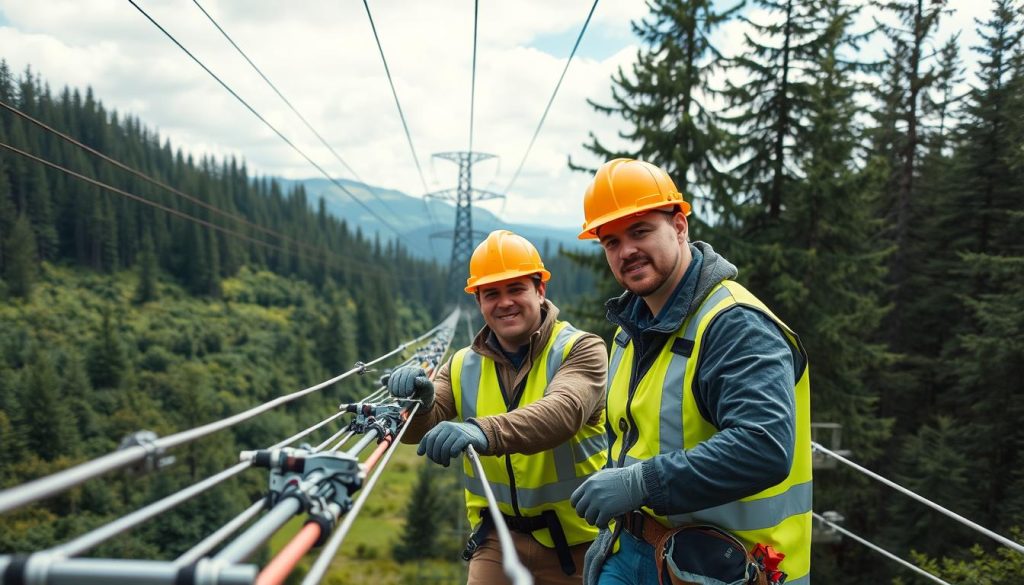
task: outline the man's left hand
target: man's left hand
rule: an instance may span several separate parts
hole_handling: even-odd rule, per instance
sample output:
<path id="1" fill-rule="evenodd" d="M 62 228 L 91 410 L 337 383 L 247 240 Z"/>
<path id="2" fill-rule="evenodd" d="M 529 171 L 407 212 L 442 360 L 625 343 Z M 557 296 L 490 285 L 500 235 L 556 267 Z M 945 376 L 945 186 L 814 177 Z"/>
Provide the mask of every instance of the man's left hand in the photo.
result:
<path id="1" fill-rule="evenodd" d="M 425 435 L 419 444 L 417 451 L 418 455 L 426 455 L 433 461 L 446 467 L 448 466 L 452 458 L 462 453 L 468 445 L 472 445 L 477 452 L 482 454 L 488 448 L 488 441 L 482 429 L 472 422 L 457 422 L 445 421 L 438 424 Z"/>
<path id="2" fill-rule="evenodd" d="M 571 494 L 570 503 L 575 507 L 577 514 L 590 524 L 602 528 L 606 528 L 611 519 L 640 508 L 647 497 L 640 463 L 625 467 L 600 470 L 590 477 Z"/>

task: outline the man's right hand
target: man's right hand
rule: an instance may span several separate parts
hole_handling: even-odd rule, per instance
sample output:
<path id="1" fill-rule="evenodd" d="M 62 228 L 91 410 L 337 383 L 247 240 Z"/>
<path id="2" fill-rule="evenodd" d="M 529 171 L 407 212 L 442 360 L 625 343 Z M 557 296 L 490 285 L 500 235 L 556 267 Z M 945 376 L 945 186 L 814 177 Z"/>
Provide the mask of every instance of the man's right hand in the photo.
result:
<path id="1" fill-rule="evenodd" d="M 434 400 L 434 386 L 423 369 L 416 366 L 403 366 L 393 371 L 384 383 L 392 396 L 399 399 L 416 399 L 422 401 L 421 411 L 431 410 Z"/>

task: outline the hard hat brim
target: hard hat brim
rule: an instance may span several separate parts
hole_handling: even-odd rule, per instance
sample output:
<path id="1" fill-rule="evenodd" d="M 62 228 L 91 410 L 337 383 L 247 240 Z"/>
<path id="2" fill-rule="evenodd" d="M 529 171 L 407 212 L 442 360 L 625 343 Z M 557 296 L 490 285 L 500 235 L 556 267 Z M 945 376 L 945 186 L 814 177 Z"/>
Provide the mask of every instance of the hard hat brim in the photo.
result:
<path id="1" fill-rule="evenodd" d="M 536 274 L 540 276 L 542 282 L 548 282 L 551 276 L 550 272 L 544 269 L 539 270 L 530 270 L 526 271 L 520 270 L 510 270 L 499 273 L 488 275 L 475 280 L 470 285 L 467 278 L 467 285 L 463 290 L 469 294 L 475 294 L 479 287 L 503 281 Z"/>
<path id="2" fill-rule="evenodd" d="M 576 237 L 580 240 L 600 239 L 596 231 L 601 227 L 616 220 L 634 215 L 638 215 L 658 208 L 670 206 L 679 206 L 683 214 L 687 216 L 691 214 L 691 207 L 689 203 L 680 199 L 679 201 L 667 202 L 663 200 L 636 206 L 629 206 L 617 209 L 612 212 L 599 217 L 590 222 L 584 224 L 584 230 Z"/>

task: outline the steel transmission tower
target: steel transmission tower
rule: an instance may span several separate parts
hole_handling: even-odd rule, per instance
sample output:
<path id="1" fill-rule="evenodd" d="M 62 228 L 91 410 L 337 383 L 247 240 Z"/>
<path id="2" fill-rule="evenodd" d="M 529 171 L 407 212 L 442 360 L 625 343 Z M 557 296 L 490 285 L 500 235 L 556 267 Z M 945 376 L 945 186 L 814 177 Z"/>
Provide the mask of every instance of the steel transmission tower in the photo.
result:
<path id="1" fill-rule="evenodd" d="M 449 284 L 461 291 L 460 283 L 465 281 L 462 276 L 467 273 L 469 260 L 474 249 L 474 243 L 487 235 L 482 232 L 474 231 L 472 221 L 472 202 L 501 198 L 505 195 L 472 188 L 472 167 L 475 163 L 495 157 L 495 155 L 477 152 L 460 151 L 436 153 L 432 156 L 456 163 L 459 168 L 457 188 L 438 191 L 426 195 L 430 197 L 455 202 L 455 222 L 453 231 L 449 231 L 434 233 L 431 237 L 451 237 L 453 242 L 449 268 Z"/>

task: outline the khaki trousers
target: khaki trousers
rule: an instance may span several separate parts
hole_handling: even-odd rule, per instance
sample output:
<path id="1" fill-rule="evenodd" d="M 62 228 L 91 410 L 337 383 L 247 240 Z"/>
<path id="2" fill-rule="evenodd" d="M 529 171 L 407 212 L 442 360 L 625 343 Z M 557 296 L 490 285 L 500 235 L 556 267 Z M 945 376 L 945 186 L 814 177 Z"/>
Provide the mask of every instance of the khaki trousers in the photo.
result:
<path id="1" fill-rule="evenodd" d="M 582 573 L 585 554 L 591 543 L 585 543 L 570 547 L 576 566 L 576 573 L 568 577 L 562 570 L 555 550 L 542 545 L 529 535 L 513 531 L 511 535 L 520 561 L 533 576 L 535 585 L 580 585 L 582 581 Z M 512 585 L 503 570 L 501 548 L 495 530 L 491 530 L 486 539 L 470 559 L 467 585 Z"/>

